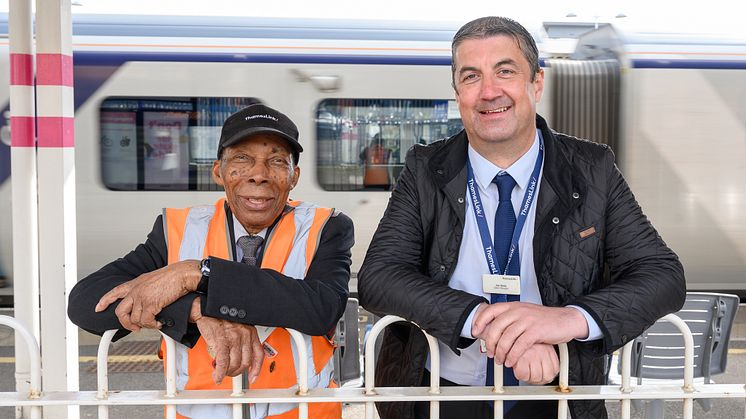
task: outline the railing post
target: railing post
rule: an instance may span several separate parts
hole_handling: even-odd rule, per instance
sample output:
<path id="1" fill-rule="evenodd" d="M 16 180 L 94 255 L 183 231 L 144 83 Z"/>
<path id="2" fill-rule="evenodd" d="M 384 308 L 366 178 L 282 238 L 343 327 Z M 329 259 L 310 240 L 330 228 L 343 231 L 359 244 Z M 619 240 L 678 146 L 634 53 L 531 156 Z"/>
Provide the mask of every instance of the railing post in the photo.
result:
<path id="1" fill-rule="evenodd" d="M 176 397 L 176 356 L 175 341 L 166 335 L 162 334 L 165 343 L 166 349 L 165 361 L 166 367 L 166 391 L 165 396 L 171 398 Z M 176 404 L 166 404 L 166 419 L 176 419 Z"/>
<path id="2" fill-rule="evenodd" d="M 569 387 L 569 355 L 566 342 L 559 345 L 560 359 L 559 388 L 556 390 L 561 393 L 570 393 L 571 391 Z M 568 399 L 562 399 L 558 401 L 558 419 L 566 419 L 568 411 Z"/>
<path id="3" fill-rule="evenodd" d="M 632 392 L 631 383 L 631 354 L 634 340 L 632 340 L 623 347 L 621 356 L 622 376 L 622 384 L 620 390 L 621 393 L 628 394 Z M 631 399 L 623 399 L 621 402 L 621 419 L 630 419 L 631 413 Z"/>
<path id="4" fill-rule="evenodd" d="M 493 376 L 494 381 L 494 385 L 493 392 L 497 394 L 504 394 L 504 387 L 503 383 L 504 379 L 504 375 L 503 366 L 496 361 L 494 361 Z M 495 400 L 494 405 L 494 419 L 502 419 L 504 414 L 504 400 Z"/>
<path id="5" fill-rule="evenodd" d="M 681 389 L 686 393 L 692 393 L 694 390 L 693 384 L 694 366 L 694 345 L 692 333 L 689 328 L 683 320 L 674 314 L 668 314 L 660 319 L 671 323 L 679 329 L 683 336 L 685 347 L 685 357 L 684 384 Z M 693 413 L 693 399 L 689 398 L 685 398 L 683 401 L 684 407 L 684 419 L 692 419 Z"/>
<path id="6" fill-rule="evenodd" d="M 286 329 L 295 342 L 297 348 L 299 361 L 298 372 L 298 383 L 299 387 L 298 396 L 306 396 L 308 393 L 308 356 L 304 336 L 299 332 L 292 329 Z M 303 402 L 299 404 L 299 412 L 298 419 L 308 419 L 308 402 Z"/>
<path id="7" fill-rule="evenodd" d="M 232 378 L 232 397 L 242 397 L 245 393 L 242 384 L 242 377 L 243 376 L 239 375 Z M 233 419 L 242 419 L 243 415 L 242 404 L 240 403 L 234 403 L 232 406 L 232 415 Z"/>
<path id="8" fill-rule="evenodd" d="M 104 400 L 108 398 L 108 354 L 112 338 L 118 330 L 107 330 L 102 336 L 98 347 L 97 356 L 97 363 L 96 367 L 97 373 L 97 399 Z M 99 419 L 108 419 L 109 417 L 108 405 L 99 405 L 98 410 L 98 415 Z"/>
<path id="9" fill-rule="evenodd" d="M 427 339 L 430 353 L 431 363 L 430 386 L 429 394 L 440 394 L 440 359 L 437 339 L 427 333 L 422 331 Z M 439 412 L 439 401 L 435 400 L 430 402 L 430 419 L 437 419 L 440 417 Z"/>
<path id="10" fill-rule="evenodd" d="M 387 315 L 375 323 L 370 331 L 366 342 L 365 351 L 364 375 L 365 381 L 365 395 L 375 395 L 374 375 L 375 365 L 375 343 L 381 331 L 390 324 L 397 322 L 406 322 L 406 320 L 400 317 L 391 315 Z M 366 419 L 374 419 L 375 415 L 375 407 L 374 402 L 365 402 L 365 411 Z"/>

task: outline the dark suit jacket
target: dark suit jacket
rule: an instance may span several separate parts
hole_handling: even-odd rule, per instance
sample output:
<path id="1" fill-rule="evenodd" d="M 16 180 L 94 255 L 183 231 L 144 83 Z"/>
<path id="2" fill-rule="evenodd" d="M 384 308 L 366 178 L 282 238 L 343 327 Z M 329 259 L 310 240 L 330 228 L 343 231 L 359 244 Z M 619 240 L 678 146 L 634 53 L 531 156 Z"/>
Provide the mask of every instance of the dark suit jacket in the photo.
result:
<path id="1" fill-rule="evenodd" d="M 263 269 L 238 262 L 212 258 L 208 294 L 202 298 L 203 315 L 247 324 L 292 328 L 309 335 L 324 335 L 334 327 L 344 311 L 348 295 L 351 259 L 351 248 L 354 242 L 352 219 L 341 213 L 329 219 L 322 231 L 319 246 L 304 280 L 293 279 L 273 270 Z M 100 335 L 111 329 L 119 329 L 115 341 L 130 332 L 122 327 L 114 312 L 118 302 L 99 313 L 94 313 L 94 307 L 104 294 L 120 284 L 167 265 L 167 251 L 162 219 L 159 215 L 147 240 L 125 256 L 112 262 L 77 283 L 70 294 L 68 312 L 70 319 L 84 330 Z M 188 322 L 189 311 L 196 293 L 189 293 L 165 308 L 155 317 L 163 324 L 162 333 L 190 347 L 196 343 L 199 333 L 195 325 Z M 243 319 L 220 313 L 220 307 L 224 305 L 244 310 L 246 315 Z M 233 244 L 233 229 L 228 228 Z M 232 220 L 230 210 L 227 219 Z"/>

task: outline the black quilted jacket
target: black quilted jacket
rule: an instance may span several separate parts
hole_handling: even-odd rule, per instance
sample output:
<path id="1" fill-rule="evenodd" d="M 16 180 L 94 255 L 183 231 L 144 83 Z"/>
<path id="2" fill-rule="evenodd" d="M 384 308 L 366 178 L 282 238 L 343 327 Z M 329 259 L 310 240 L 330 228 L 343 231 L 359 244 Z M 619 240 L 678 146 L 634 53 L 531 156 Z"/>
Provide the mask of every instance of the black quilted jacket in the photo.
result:
<path id="1" fill-rule="evenodd" d="M 542 131 L 546 150 L 533 239 L 535 269 L 543 303 L 547 306 L 579 305 L 598 322 L 604 338 L 590 343 L 570 342 L 570 384 L 602 384 L 604 379 L 603 354 L 609 354 L 637 336 L 660 317 L 681 308 L 685 297 L 685 285 L 683 269 L 675 253 L 668 248 L 644 214 L 614 162 L 614 155 L 608 147 L 551 131 L 543 119 L 537 115 L 537 127 Z M 466 317 L 484 298 L 449 288 L 448 281 L 455 268 L 464 227 L 466 182 L 467 137 L 463 131 L 455 136 L 428 146 L 415 146 L 407 155 L 406 162 L 359 273 L 358 288 L 361 303 L 368 310 L 379 315 L 394 314 L 413 321 L 455 351 L 471 343 L 459 336 Z M 386 330 L 376 370 L 376 386 L 416 386 L 420 384 L 427 355 L 425 336 L 407 324 L 394 324 Z M 606 419 L 603 401 L 570 401 L 572 418 Z M 414 403 L 386 403 L 378 406 L 382 419 L 412 418 Z M 593 227 L 595 234 L 579 236 Z"/>

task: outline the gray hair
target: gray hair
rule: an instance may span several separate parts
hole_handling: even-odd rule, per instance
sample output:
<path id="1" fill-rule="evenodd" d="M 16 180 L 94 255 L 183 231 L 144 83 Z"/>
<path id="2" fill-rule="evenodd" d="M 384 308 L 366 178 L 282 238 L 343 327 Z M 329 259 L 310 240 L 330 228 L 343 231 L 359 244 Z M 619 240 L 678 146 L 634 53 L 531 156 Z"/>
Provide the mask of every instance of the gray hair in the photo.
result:
<path id="1" fill-rule="evenodd" d="M 510 36 L 515 40 L 527 61 L 532 72 L 531 81 L 533 82 L 536 74 L 540 71 L 538 55 L 538 49 L 534 40 L 530 33 L 521 25 L 517 22 L 509 18 L 496 16 L 489 16 L 472 20 L 461 27 L 454 36 L 452 43 L 452 87 L 456 89 L 455 77 L 456 65 L 456 51 L 460 44 L 467 40 L 474 39 L 483 39 L 503 35 Z"/>

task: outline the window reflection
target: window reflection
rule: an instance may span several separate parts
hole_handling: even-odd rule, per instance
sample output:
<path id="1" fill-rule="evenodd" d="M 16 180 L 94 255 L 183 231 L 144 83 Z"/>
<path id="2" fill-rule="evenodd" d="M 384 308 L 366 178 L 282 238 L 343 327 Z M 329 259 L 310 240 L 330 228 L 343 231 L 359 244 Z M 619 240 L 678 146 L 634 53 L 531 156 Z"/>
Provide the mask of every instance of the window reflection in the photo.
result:
<path id="1" fill-rule="evenodd" d="M 119 98 L 104 99 L 100 108 L 100 135 L 102 179 L 105 186 L 114 190 L 218 190 L 219 188 L 211 179 L 212 162 L 216 157 L 217 144 L 223 122 L 231 113 L 260 100 L 253 98 Z"/>
<path id="2" fill-rule="evenodd" d="M 317 138 L 317 177 L 323 189 L 333 191 L 366 190 L 390 190 L 403 167 L 407 150 L 416 144 L 427 144 L 450 136 L 460 131 L 462 127 L 456 103 L 452 100 L 374 99 L 326 99 L 319 104 L 316 116 Z"/>

